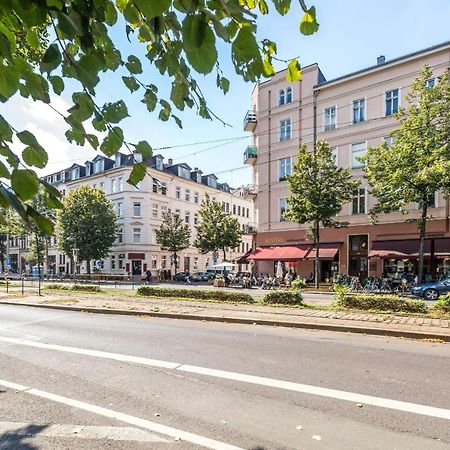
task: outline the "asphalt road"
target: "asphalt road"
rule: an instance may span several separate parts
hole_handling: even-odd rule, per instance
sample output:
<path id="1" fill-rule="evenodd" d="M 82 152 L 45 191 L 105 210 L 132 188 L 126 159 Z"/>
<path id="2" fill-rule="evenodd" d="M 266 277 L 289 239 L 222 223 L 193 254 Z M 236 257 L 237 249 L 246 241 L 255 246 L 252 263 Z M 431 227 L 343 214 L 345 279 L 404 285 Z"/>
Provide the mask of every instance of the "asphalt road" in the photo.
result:
<path id="1" fill-rule="evenodd" d="M 0 449 L 163 449 L 167 448 L 326 449 L 450 449 L 450 353 L 448 344 L 276 328 L 54 311 L 0 305 Z"/>

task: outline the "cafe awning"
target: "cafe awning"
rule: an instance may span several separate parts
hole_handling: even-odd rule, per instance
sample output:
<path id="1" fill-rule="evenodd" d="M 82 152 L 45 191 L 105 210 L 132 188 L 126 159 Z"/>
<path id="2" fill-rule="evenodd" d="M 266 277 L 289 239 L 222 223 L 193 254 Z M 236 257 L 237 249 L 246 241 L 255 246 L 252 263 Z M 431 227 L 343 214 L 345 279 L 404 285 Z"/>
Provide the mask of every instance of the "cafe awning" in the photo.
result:
<path id="1" fill-rule="evenodd" d="M 434 252 L 435 256 L 450 256 L 450 238 L 436 238 L 434 241 Z"/>
<path id="2" fill-rule="evenodd" d="M 281 246 L 261 247 L 257 248 L 247 256 L 247 260 L 262 261 L 293 261 L 297 260 L 304 259 L 309 252 L 311 248 L 311 244 L 300 244 L 298 245 Z"/>
<path id="3" fill-rule="evenodd" d="M 373 258 L 377 257 L 386 259 L 393 258 L 414 258 L 418 257 L 419 241 L 418 239 L 409 239 L 407 240 L 374 241 L 373 240 L 372 247 L 368 254 L 369 258 Z M 424 255 L 430 255 L 431 251 L 431 239 L 426 239 L 424 243 Z"/>
<path id="4" fill-rule="evenodd" d="M 324 243 L 319 245 L 319 259 L 322 260 L 333 260 L 339 250 L 341 244 L 339 243 Z M 307 256 L 307 259 L 315 259 L 316 257 L 316 251 L 313 247 L 311 251 Z"/>

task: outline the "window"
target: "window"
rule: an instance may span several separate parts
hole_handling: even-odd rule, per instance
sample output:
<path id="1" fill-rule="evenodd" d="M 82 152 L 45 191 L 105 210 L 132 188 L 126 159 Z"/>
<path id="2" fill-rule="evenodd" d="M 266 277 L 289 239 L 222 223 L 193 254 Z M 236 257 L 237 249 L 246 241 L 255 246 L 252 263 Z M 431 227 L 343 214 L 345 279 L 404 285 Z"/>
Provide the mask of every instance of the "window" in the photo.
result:
<path id="1" fill-rule="evenodd" d="M 190 201 L 190 191 L 191 190 L 187 189 L 185 191 L 185 199 L 186 201 Z"/>
<path id="2" fill-rule="evenodd" d="M 119 192 L 123 191 L 124 187 L 123 181 L 123 177 L 119 177 L 118 180 L 118 190 Z"/>
<path id="3" fill-rule="evenodd" d="M 353 101 L 353 122 L 354 124 L 364 122 L 365 120 L 365 99 L 359 99 Z"/>
<path id="4" fill-rule="evenodd" d="M 104 170 L 104 160 L 102 159 L 100 159 L 94 162 L 94 173 L 98 173 Z"/>
<path id="5" fill-rule="evenodd" d="M 104 182 L 100 182 L 99 187 L 100 189 L 104 191 Z"/>
<path id="6" fill-rule="evenodd" d="M 286 221 L 286 219 L 284 217 L 284 213 L 289 210 L 289 206 L 286 198 L 280 198 L 279 200 L 280 218 L 280 222 L 282 221 Z"/>
<path id="7" fill-rule="evenodd" d="M 284 90 L 280 90 L 279 93 L 279 104 L 280 106 L 285 104 L 285 92 Z"/>
<path id="8" fill-rule="evenodd" d="M 141 229 L 139 228 L 133 228 L 133 243 L 140 243 L 141 241 Z"/>
<path id="9" fill-rule="evenodd" d="M 188 224 L 190 223 L 190 213 L 191 212 L 187 211 L 185 213 L 185 223 Z"/>
<path id="10" fill-rule="evenodd" d="M 389 116 L 397 112 L 399 104 L 399 91 L 400 90 L 396 89 L 395 90 L 387 91 L 385 94 L 385 116 Z"/>
<path id="11" fill-rule="evenodd" d="M 338 149 L 337 147 L 333 147 L 331 148 L 332 156 L 334 159 L 335 164 L 337 167 L 338 161 Z"/>
<path id="12" fill-rule="evenodd" d="M 389 147 L 394 143 L 395 139 L 395 137 L 391 136 L 385 136 L 384 139 L 385 142 L 388 147 Z"/>
<path id="13" fill-rule="evenodd" d="M 116 179 L 112 179 L 111 182 L 111 193 L 115 193 L 116 191 Z"/>
<path id="14" fill-rule="evenodd" d="M 161 258 L 161 268 L 164 269 L 166 268 L 167 264 L 167 257 L 166 255 L 162 255 Z"/>
<path id="15" fill-rule="evenodd" d="M 152 259 L 151 264 L 152 269 L 157 269 L 157 255 L 152 255 Z"/>
<path id="16" fill-rule="evenodd" d="M 115 163 L 114 165 L 116 168 L 121 166 L 121 156 L 123 156 L 119 153 L 117 153 L 115 157 Z"/>
<path id="17" fill-rule="evenodd" d="M 141 215 L 141 203 L 139 202 L 134 202 L 133 205 L 133 216 L 136 217 L 140 217 Z"/>
<path id="18" fill-rule="evenodd" d="M 360 168 L 364 166 L 363 162 L 359 161 L 358 158 L 360 158 L 364 156 L 366 152 L 366 143 L 365 142 L 361 143 L 352 144 L 351 151 L 351 167 L 354 168 Z"/>
<path id="19" fill-rule="evenodd" d="M 233 205 L 233 214 L 236 214 L 236 205 Z"/>
<path id="20" fill-rule="evenodd" d="M 193 264 L 193 266 L 194 270 L 198 270 L 198 257 L 194 257 Z"/>
<path id="21" fill-rule="evenodd" d="M 282 181 L 286 179 L 287 175 L 291 175 L 292 171 L 292 157 L 286 157 L 288 158 L 283 158 L 279 160 L 279 181 Z"/>
<path id="22" fill-rule="evenodd" d="M 249 208 L 246 208 L 246 217 L 249 218 Z"/>
<path id="23" fill-rule="evenodd" d="M 157 170 L 163 170 L 163 160 L 160 158 L 156 158 L 155 162 L 155 166 Z"/>
<path id="24" fill-rule="evenodd" d="M 429 88 L 434 87 L 435 83 L 435 78 L 431 78 L 431 79 L 426 80 L 426 83 L 425 84 L 427 88 Z"/>
<path id="25" fill-rule="evenodd" d="M 118 231 L 117 240 L 118 244 L 121 244 L 123 241 L 123 228 L 119 228 Z"/>
<path id="26" fill-rule="evenodd" d="M 226 203 L 226 210 L 225 208 L 227 214 L 228 213 L 230 212 L 230 204 L 228 203 Z"/>
<path id="27" fill-rule="evenodd" d="M 72 169 L 71 174 L 71 179 L 76 179 L 80 178 L 80 168 L 78 167 L 76 167 Z M 50 180 L 49 182 L 51 182 L 51 176 L 50 178 L 49 176 Z"/>
<path id="28" fill-rule="evenodd" d="M 352 214 L 356 215 L 359 214 L 365 214 L 366 212 L 366 190 L 362 188 L 358 188 L 354 193 L 353 195 L 352 204 Z"/>
<path id="29" fill-rule="evenodd" d="M 111 256 L 111 269 L 114 270 L 116 269 L 116 260 L 115 256 Z"/>
<path id="30" fill-rule="evenodd" d="M 336 107 L 329 107 L 331 108 L 326 108 L 324 114 L 324 130 L 327 131 L 332 130 L 336 128 Z"/>
<path id="31" fill-rule="evenodd" d="M 181 188 L 177 186 L 176 189 L 176 199 L 180 199 L 181 197 Z"/>
<path id="32" fill-rule="evenodd" d="M 161 185 L 161 194 L 163 195 L 167 195 L 167 184 L 166 182 L 162 182 Z"/>
<path id="33" fill-rule="evenodd" d="M 196 212 L 194 215 L 194 225 L 197 225 L 198 223 L 198 215 Z"/>
<path id="34" fill-rule="evenodd" d="M 290 119 L 281 120 L 280 123 L 280 142 L 291 139 L 291 119 L 289 118 Z"/>
<path id="35" fill-rule="evenodd" d="M 198 204 L 199 202 L 199 194 L 200 193 L 196 192 L 194 194 L 194 203 Z"/>
<path id="36" fill-rule="evenodd" d="M 64 265 L 65 263 L 65 256 L 64 254 L 60 254 L 59 257 L 59 263 L 60 265 Z"/>
<path id="37" fill-rule="evenodd" d="M 123 218 L 123 204 L 122 202 L 118 202 L 117 205 L 117 214 L 119 218 Z"/>
<path id="38" fill-rule="evenodd" d="M 161 207 L 161 215 L 163 216 L 167 211 L 167 206 L 163 205 Z M 157 204 L 156 207 L 158 206 Z"/>
<path id="39" fill-rule="evenodd" d="M 292 102 L 292 97 L 293 99 L 292 92 L 292 88 L 288 87 L 290 88 L 287 88 L 286 93 L 286 103 L 288 103 Z"/>
<path id="40" fill-rule="evenodd" d="M 152 189 L 153 193 L 157 193 L 158 191 L 158 182 L 154 179 L 153 178 L 153 182 Z"/>
<path id="41" fill-rule="evenodd" d="M 158 218 L 158 204 L 153 204 L 152 207 L 152 217 L 154 218 Z"/>
<path id="42" fill-rule="evenodd" d="M 175 215 L 179 217 L 180 217 L 180 209 L 176 209 L 175 211 Z"/>
<path id="43" fill-rule="evenodd" d="M 121 258 L 120 257 L 118 261 L 119 265 L 119 269 L 123 269 L 123 259 Z"/>
<path id="44" fill-rule="evenodd" d="M 240 215 L 241 213 L 241 208 L 239 205 L 237 208 L 237 215 Z"/>

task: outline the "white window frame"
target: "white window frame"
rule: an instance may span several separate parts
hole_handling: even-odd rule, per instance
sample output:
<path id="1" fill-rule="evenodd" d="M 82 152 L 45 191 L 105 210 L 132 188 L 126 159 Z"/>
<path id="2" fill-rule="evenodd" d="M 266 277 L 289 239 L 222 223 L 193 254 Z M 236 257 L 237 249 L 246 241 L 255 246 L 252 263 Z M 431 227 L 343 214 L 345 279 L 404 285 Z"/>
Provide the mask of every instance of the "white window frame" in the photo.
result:
<path id="1" fill-rule="evenodd" d="M 284 89 L 280 89 L 278 95 L 278 106 L 282 106 L 286 104 L 286 93 Z"/>
<path id="2" fill-rule="evenodd" d="M 133 228 L 133 244 L 140 244 L 141 242 L 141 228 Z"/>
<path id="3" fill-rule="evenodd" d="M 351 169 L 361 169 L 365 166 L 361 163 L 355 160 L 355 164 L 357 164 L 358 165 L 354 165 L 354 156 L 353 146 L 359 145 L 363 145 L 365 146 L 364 151 L 364 155 L 367 151 L 367 141 L 363 141 L 359 142 L 356 142 L 352 144 L 350 144 L 350 159 L 349 157 L 350 165 Z"/>
<path id="4" fill-rule="evenodd" d="M 194 194 L 194 202 L 195 204 L 199 204 L 199 194 L 200 193 L 196 192 Z"/>
<path id="5" fill-rule="evenodd" d="M 116 179 L 114 178 L 112 179 L 111 180 L 111 193 L 113 194 L 117 192 L 116 187 Z"/>
<path id="6" fill-rule="evenodd" d="M 177 199 L 181 199 L 181 188 L 180 186 L 176 186 L 175 191 L 175 198 Z"/>
<path id="7" fill-rule="evenodd" d="M 185 213 L 184 220 L 185 224 L 190 224 L 190 213 L 189 211 L 185 211 Z"/>
<path id="8" fill-rule="evenodd" d="M 293 159 L 291 155 L 287 157 L 279 159 L 278 169 L 278 181 L 282 181 L 286 180 L 287 176 L 292 174 Z"/>
<path id="9" fill-rule="evenodd" d="M 141 202 L 134 201 L 133 204 L 133 217 L 141 217 Z M 136 213 L 137 211 L 137 215 Z"/>
<path id="10" fill-rule="evenodd" d="M 122 218 L 124 217 L 124 213 L 123 202 L 118 202 L 117 205 L 117 214 L 118 218 Z"/>
<path id="11" fill-rule="evenodd" d="M 279 142 L 283 142 L 292 139 L 292 121 L 291 117 L 287 118 L 279 121 Z"/>
<path id="12" fill-rule="evenodd" d="M 152 217 L 156 219 L 158 218 L 158 204 L 154 203 L 152 205 Z"/>
<path id="13" fill-rule="evenodd" d="M 335 160 L 335 165 L 338 166 L 339 162 L 339 146 L 334 146 L 330 148 L 333 156 L 334 156 Z"/>
<path id="14" fill-rule="evenodd" d="M 293 90 L 292 87 L 289 86 L 286 90 L 285 97 L 286 101 L 284 102 L 287 104 L 293 102 L 294 98 L 293 94 Z M 288 96 L 290 93 L 290 100 L 288 100 Z"/>
<path id="15" fill-rule="evenodd" d="M 367 188 L 363 188 L 359 187 L 358 189 L 357 187 L 358 195 L 358 212 L 356 213 L 353 212 L 353 206 L 354 198 L 355 196 L 353 194 L 350 206 L 350 215 L 356 216 L 359 215 L 366 215 L 367 213 L 368 199 L 368 192 Z M 361 200 L 359 200 L 363 197 L 364 207 L 364 212 L 359 212 L 359 208 L 361 205 Z M 364 190 L 364 196 L 358 194 L 360 190 Z"/>
<path id="16" fill-rule="evenodd" d="M 329 131 L 337 129 L 337 105 L 336 105 L 325 108 L 324 107 L 323 122 L 323 131 Z M 330 110 L 334 110 L 334 123 L 330 120 L 333 116 L 328 114 L 328 111 L 332 111 Z"/>
<path id="17" fill-rule="evenodd" d="M 351 109 L 351 123 L 355 125 L 361 123 L 363 123 L 367 121 L 367 99 L 364 97 L 352 100 Z M 354 117 L 355 109 L 355 103 L 358 103 L 358 111 L 361 111 L 360 104 L 360 102 L 363 102 L 363 106 L 362 111 L 363 120 L 361 120 L 355 121 L 355 115 Z M 361 116 L 361 114 L 358 115 Z"/>
<path id="18" fill-rule="evenodd" d="M 397 97 L 398 95 L 398 101 L 397 112 L 401 105 L 401 89 L 399 86 L 398 88 L 394 88 L 386 91 L 384 93 L 384 102 L 383 106 L 384 106 L 383 116 L 386 117 L 392 117 L 394 113 L 393 110 L 393 108 L 391 108 L 391 113 L 389 114 L 385 113 L 387 112 L 386 108 L 387 104 L 387 94 L 396 91 L 398 92 Z"/>
<path id="19" fill-rule="evenodd" d="M 118 179 L 118 192 L 122 192 L 124 189 L 124 183 L 123 178 L 121 175 Z"/>
<path id="20" fill-rule="evenodd" d="M 284 203 L 284 210 L 283 212 L 285 212 L 289 210 L 289 206 L 287 202 L 287 198 L 285 197 L 280 197 L 279 200 L 278 204 L 279 220 L 280 222 L 284 222 L 288 220 L 282 216 L 282 211 L 283 207 L 282 208 L 282 203 Z"/>
<path id="21" fill-rule="evenodd" d="M 425 85 L 427 88 L 434 87 L 436 84 L 436 77 L 432 77 L 432 78 L 427 79 L 425 83 Z"/>
<path id="22" fill-rule="evenodd" d="M 185 189 L 185 201 L 190 201 L 190 191 L 189 189 Z"/>

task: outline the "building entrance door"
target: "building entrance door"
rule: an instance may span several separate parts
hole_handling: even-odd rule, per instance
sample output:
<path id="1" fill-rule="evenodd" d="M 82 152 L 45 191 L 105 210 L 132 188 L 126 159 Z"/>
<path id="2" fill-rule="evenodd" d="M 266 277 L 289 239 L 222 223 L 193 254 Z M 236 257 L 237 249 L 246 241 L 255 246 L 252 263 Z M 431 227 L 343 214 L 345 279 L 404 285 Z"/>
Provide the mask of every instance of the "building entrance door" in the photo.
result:
<path id="1" fill-rule="evenodd" d="M 348 276 L 358 276 L 362 280 L 368 276 L 368 235 L 350 235 L 349 240 L 348 255 L 349 263 Z"/>
<path id="2" fill-rule="evenodd" d="M 142 261 L 140 260 L 132 260 L 132 275 L 141 275 L 142 273 Z"/>
<path id="3" fill-rule="evenodd" d="M 184 271 L 186 272 L 190 272 L 190 257 L 184 257 Z"/>

